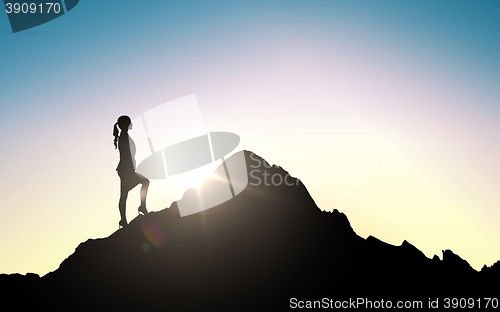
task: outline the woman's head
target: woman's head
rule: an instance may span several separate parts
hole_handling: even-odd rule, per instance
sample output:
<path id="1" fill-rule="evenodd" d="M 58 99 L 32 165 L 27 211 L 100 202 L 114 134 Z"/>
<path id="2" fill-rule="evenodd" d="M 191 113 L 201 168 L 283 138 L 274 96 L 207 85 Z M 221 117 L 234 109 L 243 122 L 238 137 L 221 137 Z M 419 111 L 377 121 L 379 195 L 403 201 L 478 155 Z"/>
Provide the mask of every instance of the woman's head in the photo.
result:
<path id="1" fill-rule="evenodd" d="M 130 129 L 132 124 L 130 117 L 125 115 L 123 115 L 118 118 L 117 123 L 119 127 L 122 131 L 126 129 Z"/>
<path id="2" fill-rule="evenodd" d="M 119 139 L 119 132 L 118 127 L 123 131 L 127 131 L 127 130 L 132 128 L 132 123 L 130 117 L 125 115 L 123 115 L 119 117 L 117 121 L 114 125 L 113 133 L 114 137 L 114 141 L 115 149 L 117 148 L 117 143 Z"/>

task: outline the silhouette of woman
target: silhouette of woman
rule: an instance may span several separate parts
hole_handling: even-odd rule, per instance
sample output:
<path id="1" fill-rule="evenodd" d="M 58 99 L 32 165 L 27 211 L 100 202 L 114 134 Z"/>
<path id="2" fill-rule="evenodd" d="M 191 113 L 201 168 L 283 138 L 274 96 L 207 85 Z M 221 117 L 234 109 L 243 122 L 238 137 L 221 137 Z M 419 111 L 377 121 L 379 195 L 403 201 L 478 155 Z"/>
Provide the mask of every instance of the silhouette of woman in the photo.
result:
<path id="1" fill-rule="evenodd" d="M 128 130 L 132 128 L 132 123 L 130 117 L 123 115 L 125 116 L 120 116 L 114 126 L 113 132 L 115 149 L 118 148 L 120 156 L 120 160 L 116 169 L 119 176 L 121 185 L 120 190 L 119 208 L 121 219 L 119 222 L 119 227 L 125 227 L 127 223 L 125 211 L 126 211 L 126 202 L 129 191 L 139 184 L 142 185 L 140 192 L 141 204 L 138 209 L 138 213 L 148 214 L 146 207 L 146 198 L 149 185 L 149 180 L 143 176 L 135 172 L 135 144 L 128 134 Z M 119 127 L 121 131 L 119 135 L 118 127 Z"/>

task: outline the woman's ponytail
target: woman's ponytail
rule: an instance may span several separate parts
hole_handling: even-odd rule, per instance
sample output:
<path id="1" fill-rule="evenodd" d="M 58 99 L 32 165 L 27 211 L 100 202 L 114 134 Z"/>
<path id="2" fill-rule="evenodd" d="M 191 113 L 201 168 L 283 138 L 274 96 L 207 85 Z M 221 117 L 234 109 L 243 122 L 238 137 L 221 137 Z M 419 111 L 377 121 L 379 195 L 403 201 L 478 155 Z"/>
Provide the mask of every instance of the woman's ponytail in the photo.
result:
<path id="1" fill-rule="evenodd" d="M 114 125 L 113 131 L 114 139 L 114 144 L 116 150 L 117 147 L 117 143 L 119 139 L 119 134 L 118 123 L 117 121 Z"/>
<path id="2" fill-rule="evenodd" d="M 113 134 L 115 138 L 114 137 L 114 142 L 115 150 L 117 147 L 117 143 L 119 140 L 119 130 L 118 128 L 126 133 L 128 128 L 130 128 L 131 122 L 132 124 L 130 117 L 124 115 L 119 117 L 117 121 L 114 125 Z"/>

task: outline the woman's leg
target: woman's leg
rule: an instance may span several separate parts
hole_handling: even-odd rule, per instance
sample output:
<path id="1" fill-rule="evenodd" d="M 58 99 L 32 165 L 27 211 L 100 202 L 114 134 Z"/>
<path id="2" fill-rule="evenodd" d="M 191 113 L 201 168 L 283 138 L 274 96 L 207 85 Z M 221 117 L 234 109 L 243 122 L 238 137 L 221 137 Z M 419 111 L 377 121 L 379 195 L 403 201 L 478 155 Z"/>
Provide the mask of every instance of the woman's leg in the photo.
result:
<path id="1" fill-rule="evenodd" d="M 124 175 L 120 175 L 121 181 L 121 191 L 119 203 L 119 208 L 121 219 L 121 223 L 127 224 L 126 217 L 126 203 L 128 195 L 128 192 L 140 183 L 142 186 L 140 192 L 141 204 L 138 210 L 144 214 L 148 213 L 146 206 L 146 198 L 149 185 L 149 180 L 143 176 L 139 174 L 135 173 Z"/>
<path id="2" fill-rule="evenodd" d="M 121 218 L 121 221 L 119 221 L 123 224 L 127 224 L 126 217 L 126 202 L 128 195 L 128 191 L 123 190 L 123 187 L 122 189 L 119 201 L 119 210 Z"/>
<path id="3" fill-rule="evenodd" d="M 136 174 L 138 178 L 138 183 L 142 184 L 140 192 L 141 204 L 139 208 L 139 210 L 145 214 L 147 213 L 146 204 L 146 200 L 149 184 L 150 183 L 148 179 L 141 175 L 137 173 Z"/>
<path id="4" fill-rule="evenodd" d="M 131 189 L 137 185 L 137 182 L 133 181 L 135 176 L 118 172 L 118 174 L 120 178 L 120 189 L 119 210 L 121 219 L 120 224 L 120 225 L 124 225 L 123 226 L 127 224 L 126 215 L 126 203 L 128 195 L 128 193 Z"/>

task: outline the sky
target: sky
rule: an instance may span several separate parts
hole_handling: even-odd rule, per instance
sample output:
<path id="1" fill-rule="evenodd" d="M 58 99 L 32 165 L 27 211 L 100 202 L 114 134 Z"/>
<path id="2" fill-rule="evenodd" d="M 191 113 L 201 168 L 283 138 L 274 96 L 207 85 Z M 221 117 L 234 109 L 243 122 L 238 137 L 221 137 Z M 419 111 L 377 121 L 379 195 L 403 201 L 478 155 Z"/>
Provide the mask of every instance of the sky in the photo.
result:
<path id="1" fill-rule="evenodd" d="M 371 235 L 396 246 L 407 240 L 431 258 L 450 248 L 477 270 L 500 259 L 500 166 L 498 161 L 500 125 L 500 3 L 496 1 L 270 1 L 114 1 L 82 0 L 72 11 L 44 25 L 12 34 L 6 13 L 0 15 L 0 135 L 1 154 L 0 183 L 0 273 L 35 273 L 42 275 L 55 270 L 86 239 L 106 237 L 118 229 L 119 179 L 115 170 L 119 155 L 113 145 L 112 127 L 120 115 L 137 116 L 161 104 L 195 94 L 206 130 L 234 132 L 241 137 L 240 148 L 252 151 L 302 180 L 321 210 L 345 212 L 355 232 L 365 238 Z M 152 180 L 148 196 L 148 209 L 155 212 L 170 206 L 174 199 L 162 181 Z M 139 188 L 129 194 L 127 217 L 130 221 L 138 214 Z"/>

